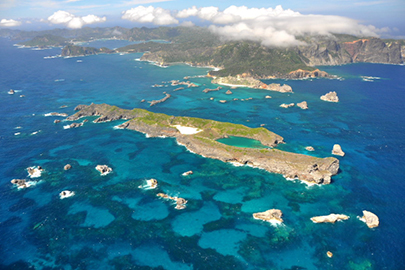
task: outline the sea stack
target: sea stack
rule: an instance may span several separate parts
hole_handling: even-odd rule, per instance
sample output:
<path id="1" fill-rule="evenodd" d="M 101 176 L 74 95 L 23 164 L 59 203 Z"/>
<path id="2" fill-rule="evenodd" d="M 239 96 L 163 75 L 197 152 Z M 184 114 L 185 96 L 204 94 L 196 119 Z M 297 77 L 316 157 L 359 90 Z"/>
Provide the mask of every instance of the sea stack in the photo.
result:
<path id="1" fill-rule="evenodd" d="M 344 156 L 345 154 L 345 152 L 343 152 L 341 146 L 339 144 L 335 144 L 333 147 L 332 152 L 333 155 Z"/>
<path id="2" fill-rule="evenodd" d="M 369 228 L 374 228 L 379 226 L 379 220 L 378 216 L 371 212 L 364 210 L 363 211 L 363 217 L 360 218 L 360 220 L 366 223 Z"/>
<path id="3" fill-rule="evenodd" d="M 334 91 L 332 91 L 326 94 L 321 96 L 320 99 L 324 101 L 331 102 L 339 102 L 339 99 L 336 92 Z"/>

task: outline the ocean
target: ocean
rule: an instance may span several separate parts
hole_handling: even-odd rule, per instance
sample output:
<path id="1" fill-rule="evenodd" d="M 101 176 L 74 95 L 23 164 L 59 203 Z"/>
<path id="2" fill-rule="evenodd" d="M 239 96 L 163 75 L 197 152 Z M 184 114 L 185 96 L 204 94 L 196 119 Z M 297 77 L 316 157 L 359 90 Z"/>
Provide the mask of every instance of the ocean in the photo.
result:
<path id="1" fill-rule="evenodd" d="M 0 199 L 0 269 L 314 269 L 405 269 L 405 205 L 403 198 L 405 191 L 403 172 L 405 168 L 405 67 L 396 65 L 356 64 L 320 68 L 342 79 L 278 80 L 264 82 L 288 83 L 295 93 L 281 93 L 263 90 L 224 87 L 220 91 L 203 93 L 204 88 L 217 88 L 204 75 L 211 69 L 177 65 L 164 68 L 139 60 L 141 54 L 119 54 L 66 58 L 45 58 L 60 54 L 61 48 L 38 50 L 13 46 L 16 42 L 1 38 L 0 43 Z M 64 129 L 64 116 L 44 116 L 51 112 L 73 114 L 77 104 L 106 103 L 128 109 L 139 108 L 177 116 L 190 116 L 242 124 L 251 127 L 263 126 L 282 136 L 286 143 L 277 147 L 284 150 L 322 157 L 330 156 L 333 144 L 340 144 L 346 155 L 340 158 L 340 170 L 330 185 L 309 186 L 297 180 L 287 180 L 282 176 L 246 166 L 237 167 L 217 160 L 208 159 L 189 152 L 173 138 L 149 138 L 135 131 L 114 129 L 121 121 L 95 124 L 90 119 L 80 128 Z M 277 225 L 253 219 L 252 214 L 275 208 L 283 212 L 283 224 Z M 350 219 L 332 224 L 315 224 L 309 218 L 331 213 L 348 215 Z M 380 227 L 371 229 L 358 219 L 364 209 L 379 216 Z M 157 197 L 157 192 L 188 199 L 186 209 L 176 210 L 172 201 Z M 184 80 L 185 75 L 198 86 L 175 91 L 180 86 L 171 86 L 169 80 Z M 91 45 L 113 48 L 131 44 L 125 41 L 107 40 L 95 42 Z M 330 91 L 337 91 L 340 103 L 323 102 L 318 97 Z M 20 190 L 10 183 L 11 179 L 26 179 L 32 181 L 32 186 Z M 26 168 L 40 165 L 44 170 L 40 177 L 29 179 Z M 296 103 L 306 100 L 309 110 L 278 107 L 283 103 Z M 114 171 L 102 177 L 95 169 L 98 164 L 110 166 Z M 158 179 L 157 189 L 138 188 L 151 178 Z M 148 101 L 164 98 L 164 91 L 172 95 L 166 102 L 150 107 Z M 60 200 L 59 193 L 64 190 L 75 191 L 74 196 Z M 256 143 L 233 140 L 241 146 L 255 147 Z M 306 151 L 305 146 L 314 146 L 315 152 Z M 71 170 L 63 170 L 66 164 L 72 164 Z M 181 174 L 190 170 L 195 173 L 187 176 Z M 14 95 L 7 94 L 10 89 L 16 90 Z M 325 254 L 329 251 L 333 253 L 332 259 Z M 224 93 L 229 89 L 233 92 L 229 95 Z"/>

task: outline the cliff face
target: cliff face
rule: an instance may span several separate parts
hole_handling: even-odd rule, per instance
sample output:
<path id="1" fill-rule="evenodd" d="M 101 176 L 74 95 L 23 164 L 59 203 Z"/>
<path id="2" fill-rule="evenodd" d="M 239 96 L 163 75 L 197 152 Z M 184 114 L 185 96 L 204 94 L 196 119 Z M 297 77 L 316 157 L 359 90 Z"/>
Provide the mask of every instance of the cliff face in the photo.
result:
<path id="1" fill-rule="evenodd" d="M 374 38 L 369 39 L 363 39 L 352 42 L 343 43 L 343 47 L 347 50 L 352 58 L 353 63 L 354 62 L 384 63 L 398 64 L 403 63 L 401 52 L 401 45 L 397 42 L 392 42 L 387 44 L 380 39 Z"/>
<path id="2" fill-rule="evenodd" d="M 149 112 L 141 109 L 126 110 L 105 104 L 92 104 L 88 106 L 82 105 L 77 107 L 80 111 L 66 119 L 75 120 L 87 116 L 101 116 L 93 122 L 102 122 L 120 119 L 129 119 L 118 127 L 124 129 L 129 129 L 144 133 L 151 137 L 163 136 L 168 137 L 175 137 L 178 142 L 189 150 L 204 157 L 216 159 L 226 162 L 231 162 L 243 165 L 248 165 L 266 170 L 273 173 L 281 174 L 289 178 L 296 178 L 310 183 L 329 184 L 332 176 L 338 173 L 339 165 L 339 160 L 333 157 L 321 158 L 287 152 L 271 148 L 267 149 L 241 148 L 218 143 L 217 139 L 229 136 L 239 136 L 259 140 L 263 145 L 274 147 L 283 141 L 282 137 L 264 128 L 251 128 L 241 125 L 197 118 L 185 117 L 176 117 L 163 114 Z M 198 130 L 198 132 L 190 134 L 183 134 L 177 127 L 180 126 Z"/>
<path id="3" fill-rule="evenodd" d="M 385 42 L 378 38 L 372 38 L 368 39 L 361 39 L 353 41 L 340 43 L 337 41 L 331 40 L 320 43 L 310 41 L 309 46 L 302 46 L 297 49 L 306 64 L 311 66 L 316 65 L 336 65 L 359 62 L 372 63 L 378 63 L 401 64 L 404 60 L 404 47 L 398 42 Z"/>
<path id="4" fill-rule="evenodd" d="M 297 48 L 298 53 L 303 56 L 303 60 L 306 64 L 310 66 L 321 65 L 337 65 L 345 63 L 351 63 L 351 57 L 342 47 L 337 41 L 333 40 L 328 40 L 321 44 L 316 42 L 312 42 L 307 46 L 301 46 Z"/>

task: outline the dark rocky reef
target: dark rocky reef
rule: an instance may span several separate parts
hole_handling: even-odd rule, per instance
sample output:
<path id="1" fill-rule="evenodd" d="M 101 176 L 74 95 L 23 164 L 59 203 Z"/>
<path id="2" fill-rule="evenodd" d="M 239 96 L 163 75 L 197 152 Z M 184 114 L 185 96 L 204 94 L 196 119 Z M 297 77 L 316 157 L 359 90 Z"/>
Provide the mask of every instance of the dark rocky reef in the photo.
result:
<path id="1" fill-rule="evenodd" d="M 135 130 L 143 133 L 150 137 L 175 137 L 180 145 L 184 146 L 190 151 L 202 156 L 242 165 L 247 165 L 263 169 L 273 173 L 283 174 L 286 178 L 296 178 L 310 183 L 329 184 L 332 176 L 338 173 L 339 165 L 339 160 L 332 157 L 320 158 L 278 150 L 271 148 L 265 149 L 243 148 L 226 145 L 218 142 L 217 140 L 228 136 L 236 136 L 254 139 L 269 147 L 274 147 L 283 142 L 282 137 L 262 127 L 258 128 L 250 128 L 242 125 L 189 117 L 176 117 L 158 113 L 154 113 L 141 109 L 126 110 L 105 104 L 92 104 L 88 106 L 80 105 L 81 110 L 66 119 L 72 121 L 83 117 L 96 115 L 101 116 L 93 122 L 103 122 L 124 119 L 130 120 L 118 126 L 126 129 Z M 188 134 L 180 132 L 179 126 L 194 129 L 196 133 Z"/>
<path id="2" fill-rule="evenodd" d="M 164 102 L 171 97 L 171 95 L 167 93 L 165 93 L 165 97 L 159 100 L 154 100 L 150 102 L 150 107 L 160 103 L 163 103 Z"/>

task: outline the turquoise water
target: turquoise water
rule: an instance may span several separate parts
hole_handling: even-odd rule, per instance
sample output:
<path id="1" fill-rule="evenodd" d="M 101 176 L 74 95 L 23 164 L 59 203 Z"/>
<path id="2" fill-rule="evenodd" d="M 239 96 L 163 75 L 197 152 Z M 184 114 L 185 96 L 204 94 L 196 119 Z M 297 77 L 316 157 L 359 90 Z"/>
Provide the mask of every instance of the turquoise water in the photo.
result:
<path id="1" fill-rule="evenodd" d="M 405 73 L 404 66 L 361 64 L 321 68 L 331 73 L 340 75 L 345 80 L 288 81 L 295 93 L 289 94 L 239 88 L 226 95 L 227 87 L 217 92 L 203 93 L 204 88 L 215 88 L 207 78 L 192 77 L 205 74 L 209 69 L 179 65 L 163 68 L 137 60 L 142 54 L 102 55 L 74 58 L 43 59 L 46 56 L 60 54 L 60 49 L 37 51 L 13 47 L 11 41 L 0 39 L 0 116 L 0 185 L 1 202 L 0 209 L 0 269 L 108 269 L 338 269 L 401 269 L 405 267 L 403 225 L 405 221 L 403 197 L 405 190 L 403 179 L 405 130 L 403 105 L 405 101 Z M 218 120 L 258 127 L 262 125 L 285 138 L 286 143 L 278 147 L 285 150 L 322 157 L 329 156 L 333 145 L 338 142 L 346 153 L 346 157 L 339 157 L 341 170 L 330 185 L 309 187 L 298 181 L 288 181 L 281 176 L 245 166 L 240 167 L 201 157 L 189 152 L 172 138 L 148 138 L 134 131 L 113 129 L 119 122 L 94 124 L 90 121 L 78 129 L 63 129 L 64 123 L 53 124 L 58 117 L 45 117 L 44 113 L 57 112 L 72 114 L 75 106 L 92 102 L 113 104 L 125 108 L 144 108 L 156 112 Z M 14 178 L 27 178 L 26 167 L 40 165 L 45 170 L 35 186 L 18 190 L 9 183 Z M 282 209 L 284 225 L 276 227 L 252 218 L 252 214 L 272 208 Z M 332 224 L 315 224 L 310 221 L 311 216 L 341 213 L 351 216 L 349 220 Z M 373 211 L 380 217 L 380 227 L 371 229 L 357 219 L 363 210 Z M 155 196 L 159 192 L 188 199 L 187 209 L 176 210 L 172 202 Z M 185 75 L 201 86 L 173 92 L 176 87 L 166 83 L 174 79 L 182 80 Z M 337 91 L 341 102 L 335 104 L 323 102 L 318 97 L 330 91 Z M 309 110 L 279 108 L 282 103 L 299 102 L 308 101 Z M 102 177 L 95 169 L 96 164 L 106 164 L 114 169 L 112 173 Z M 165 91 L 173 95 L 167 101 L 152 107 L 141 99 L 149 101 L 162 98 Z M 158 179 L 157 189 L 138 189 L 149 178 Z M 76 196 L 60 200 L 58 194 L 63 190 L 73 190 Z M 364 82 L 360 76 L 381 77 L 371 82 Z M 6 94 L 10 88 L 21 91 L 13 95 Z M 185 177 L 180 174 L 193 169 L 193 174 Z M 64 171 L 63 165 L 72 164 L 72 170 Z M 315 152 L 306 152 L 305 147 L 311 145 Z M 327 250 L 333 252 L 333 259 L 326 256 Z M 264 99 L 269 93 L 273 99 Z M 152 87 L 160 83 L 164 87 Z"/>
<path id="2" fill-rule="evenodd" d="M 262 145 L 261 142 L 256 140 L 242 137 L 232 136 L 227 137 L 229 138 L 224 138 L 216 140 L 219 142 L 227 145 L 239 147 L 254 148 L 266 148 L 266 146 Z"/>

